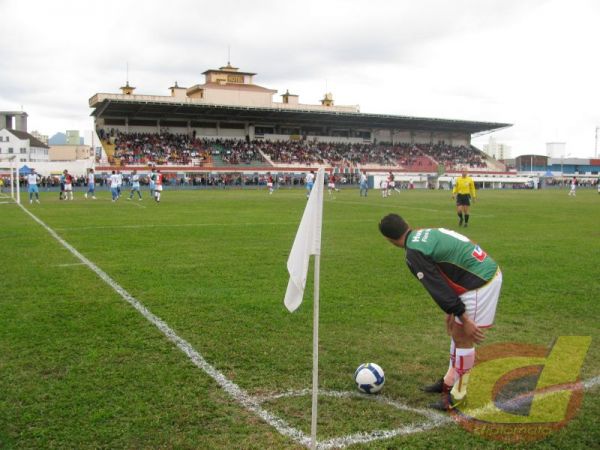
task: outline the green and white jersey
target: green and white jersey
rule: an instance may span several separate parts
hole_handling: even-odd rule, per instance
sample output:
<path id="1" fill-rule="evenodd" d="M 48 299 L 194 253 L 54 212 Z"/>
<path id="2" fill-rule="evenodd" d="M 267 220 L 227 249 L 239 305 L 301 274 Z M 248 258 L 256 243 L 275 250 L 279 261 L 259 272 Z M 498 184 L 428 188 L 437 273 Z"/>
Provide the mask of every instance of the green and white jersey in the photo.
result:
<path id="1" fill-rule="evenodd" d="M 497 271 L 498 265 L 484 250 L 464 236 L 454 231 L 442 228 L 430 228 L 426 229 L 412 230 L 407 234 L 405 242 L 406 254 L 406 262 L 414 276 L 418 278 L 433 298 L 446 313 L 460 315 L 464 312 L 464 305 L 458 296 L 467 291 L 480 288 L 493 278 Z"/>

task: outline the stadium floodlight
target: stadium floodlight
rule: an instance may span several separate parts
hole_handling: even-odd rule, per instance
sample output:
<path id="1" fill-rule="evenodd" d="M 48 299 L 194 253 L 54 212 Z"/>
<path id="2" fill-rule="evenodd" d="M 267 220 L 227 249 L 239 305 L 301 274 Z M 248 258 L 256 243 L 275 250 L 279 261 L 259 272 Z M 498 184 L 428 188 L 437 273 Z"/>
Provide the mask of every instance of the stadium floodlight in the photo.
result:
<path id="1" fill-rule="evenodd" d="M 9 173 L 9 181 L 10 185 L 9 196 L 5 196 L 3 192 L 0 195 L 0 202 L 4 203 L 8 203 L 13 201 L 20 205 L 20 190 L 18 185 L 19 179 L 18 166 L 15 154 L 10 156 L 0 156 L 0 172 L 8 169 Z M 4 163 L 8 161 L 8 164 Z"/>

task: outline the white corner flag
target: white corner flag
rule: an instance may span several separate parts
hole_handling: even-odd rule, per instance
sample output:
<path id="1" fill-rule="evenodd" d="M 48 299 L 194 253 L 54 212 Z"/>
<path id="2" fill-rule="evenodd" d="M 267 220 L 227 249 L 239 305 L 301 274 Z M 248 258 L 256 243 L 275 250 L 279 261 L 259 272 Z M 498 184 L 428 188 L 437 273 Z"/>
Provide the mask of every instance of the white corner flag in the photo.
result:
<path id="1" fill-rule="evenodd" d="M 319 169 L 304 212 L 287 262 L 287 266 L 290 277 L 284 300 L 284 304 L 290 312 L 295 311 L 300 305 L 302 301 L 306 282 L 310 255 L 315 255 L 314 270 L 313 328 L 313 362 L 312 385 L 311 444 L 311 449 L 317 449 L 318 360 L 319 322 L 319 297 L 321 237 L 323 200 L 324 169 Z"/>
<path id="2" fill-rule="evenodd" d="M 320 255 L 321 244 L 324 169 L 319 169 L 298 229 L 287 263 L 287 267 L 290 277 L 284 300 L 284 304 L 290 312 L 295 311 L 301 304 L 306 283 L 310 255 Z"/>

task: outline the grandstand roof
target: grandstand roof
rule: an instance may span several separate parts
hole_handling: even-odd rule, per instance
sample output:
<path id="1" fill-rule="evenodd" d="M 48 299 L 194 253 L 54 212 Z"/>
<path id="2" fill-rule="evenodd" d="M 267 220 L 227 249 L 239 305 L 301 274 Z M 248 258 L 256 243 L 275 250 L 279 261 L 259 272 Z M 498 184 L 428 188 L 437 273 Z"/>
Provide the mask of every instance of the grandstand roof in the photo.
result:
<path id="1" fill-rule="evenodd" d="M 90 115 L 97 117 L 117 117 L 180 120 L 262 122 L 277 124 L 316 125 L 334 127 L 375 128 L 467 132 L 471 134 L 486 132 L 511 126 L 513 124 L 501 123 L 415 117 L 383 114 L 373 114 L 354 112 L 320 111 L 297 108 L 229 106 L 211 104 L 172 102 L 119 98 L 120 96 L 98 94 L 90 100 L 90 104 L 94 109 Z"/>

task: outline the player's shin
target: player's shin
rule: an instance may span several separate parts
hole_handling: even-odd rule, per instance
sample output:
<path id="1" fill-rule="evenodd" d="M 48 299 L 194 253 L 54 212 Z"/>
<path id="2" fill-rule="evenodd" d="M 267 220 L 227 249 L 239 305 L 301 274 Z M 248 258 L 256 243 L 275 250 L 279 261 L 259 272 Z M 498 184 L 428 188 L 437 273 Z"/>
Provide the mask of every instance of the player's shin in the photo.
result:
<path id="1" fill-rule="evenodd" d="M 456 373 L 456 380 L 452 389 L 451 394 L 454 401 L 461 401 L 466 395 L 469 378 L 469 374 L 475 363 L 475 348 L 457 348 L 454 364 L 454 369 Z"/>
<path id="2" fill-rule="evenodd" d="M 456 372 L 454 368 L 456 357 L 456 348 L 455 343 L 453 339 L 451 339 L 450 350 L 450 357 L 449 366 L 446 374 L 443 378 L 444 384 L 450 388 L 454 385 L 456 377 Z"/>

